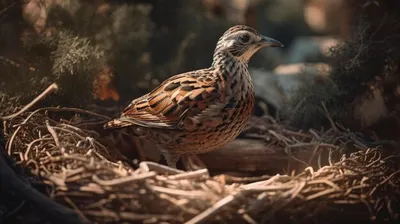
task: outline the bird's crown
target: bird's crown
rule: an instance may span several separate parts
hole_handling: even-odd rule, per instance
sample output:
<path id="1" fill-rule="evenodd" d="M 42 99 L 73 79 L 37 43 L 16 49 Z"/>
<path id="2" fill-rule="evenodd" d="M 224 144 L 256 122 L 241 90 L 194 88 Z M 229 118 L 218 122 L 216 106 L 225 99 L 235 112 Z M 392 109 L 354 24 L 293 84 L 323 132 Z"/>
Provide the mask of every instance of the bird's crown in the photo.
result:
<path id="1" fill-rule="evenodd" d="M 246 25 L 237 25 L 228 29 L 219 39 L 215 50 L 214 61 L 219 52 L 228 52 L 235 57 L 241 61 L 246 62 L 250 59 L 253 54 L 263 47 L 283 47 L 283 45 L 278 41 L 274 39 L 263 36 L 258 31 L 251 27 Z"/>

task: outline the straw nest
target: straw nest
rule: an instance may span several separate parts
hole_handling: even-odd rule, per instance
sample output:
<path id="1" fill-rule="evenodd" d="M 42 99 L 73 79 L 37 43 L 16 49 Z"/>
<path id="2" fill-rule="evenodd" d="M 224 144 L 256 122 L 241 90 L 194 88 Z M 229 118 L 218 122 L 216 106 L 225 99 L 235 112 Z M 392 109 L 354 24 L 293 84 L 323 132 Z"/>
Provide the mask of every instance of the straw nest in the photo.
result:
<path id="1" fill-rule="evenodd" d="M 294 150 L 309 150 L 311 160 L 316 160 L 321 167 L 308 167 L 301 172 L 269 176 L 226 179 L 223 175 L 211 176 L 206 168 L 187 172 L 169 168 L 153 162 L 141 162 L 138 168 L 133 168 L 115 158 L 115 153 L 99 142 L 100 134 L 89 127 L 102 124 L 108 117 L 76 108 L 42 108 L 32 112 L 25 112 L 5 122 L 4 132 L 7 142 L 5 149 L 8 155 L 29 172 L 27 186 L 33 181 L 45 183 L 47 197 L 34 196 L 35 189 L 25 188 L 21 191 L 29 200 L 34 201 L 41 206 L 43 213 L 58 214 L 56 218 L 64 222 L 115 223 L 133 222 L 144 223 L 189 223 L 212 222 L 225 223 L 233 221 L 240 223 L 301 223 L 320 222 L 324 223 L 342 221 L 399 220 L 400 170 L 400 154 L 388 153 L 380 147 L 368 148 L 366 144 L 352 133 L 338 130 L 337 126 L 331 130 L 319 132 L 311 130 L 307 132 L 299 132 L 289 131 L 279 124 L 262 120 L 262 126 L 269 131 L 265 134 L 269 142 L 285 149 L 289 157 Z M 352 148 L 343 143 L 349 140 L 353 141 Z M 324 151 L 328 152 L 326 157 L 319 152 Z"/>

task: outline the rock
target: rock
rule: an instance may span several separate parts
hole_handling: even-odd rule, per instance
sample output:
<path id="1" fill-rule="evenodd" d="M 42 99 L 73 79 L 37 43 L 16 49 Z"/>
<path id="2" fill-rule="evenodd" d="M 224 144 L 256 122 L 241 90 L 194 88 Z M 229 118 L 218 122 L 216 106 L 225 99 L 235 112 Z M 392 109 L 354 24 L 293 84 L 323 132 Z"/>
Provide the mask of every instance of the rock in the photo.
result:
<path id="1" fill-rule="evenodd" d="M 305 62 L 312 63 L 319 62 L 325 58 L 329 55 L 329 48 L 337 45 L 341 41 L 337 39 L 330 37 L 298 37 L 293 43 L 290 47 L 285 60 L 285 64 L 301 63 Z"/>
<path id="2" fill-rule="evenodd" d="M 283 108 L 284 104 L 293 97 L 300 86 L 305 85 L 313 85 L 325 80 L 327 75 L 329 74 L 330 68 L 328 64 L 322 63 L 314 63 L 312 64 L 300 63 L 294 64 L 280 65 L 272 71 L 267 71 L 251 68 L 250 70 L 253 80 L 256 96 L 264 99 L 278 110 Z"/>

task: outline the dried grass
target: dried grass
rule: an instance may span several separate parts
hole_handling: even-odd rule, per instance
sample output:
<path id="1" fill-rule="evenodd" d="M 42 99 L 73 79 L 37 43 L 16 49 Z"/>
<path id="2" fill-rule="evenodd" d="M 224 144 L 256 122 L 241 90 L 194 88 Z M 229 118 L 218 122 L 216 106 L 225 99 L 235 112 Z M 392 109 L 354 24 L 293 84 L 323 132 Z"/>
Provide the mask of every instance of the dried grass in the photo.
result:
<path id="1" fill-rule="evenodd" d="M 20 166 L 30 171 L 30 175 L 43 182 L 47 187 L 48 197 L 65 206 L 74 210 L 83 221 L 94 223 L 124 223 L 128 222 L 149 223 L 191 223 L 210 222 L 227 223 L 232 221 L 244 223 L 289 223 L 330 222 L 341 221 L 395 220 L 399 220 L 400 170 L 400 154 L 388 154 L 381 148 L 367 148 L 366 144 L 349 132 L 344 131 L 332 123 L 333 129 L 326 131 L 311 131 L 303 134 L 287 129 L 272 121 L 257 124 L 271 127 L 268 137 L 273 139 L 276 144 L 286 148 L 288 154 L 297 147 L 314 152 L 311 156 L 330 163 L 319 168 L 308 167 L 298 174 L 284 175 L 277 175 L 248 183 L 243 183 L 245 178 L 231 179 L 229 184 L 220 176 L 211 177 L 206 169 L 186 172 L 169 168 L 153 162 L 141 162 L 138 169 L 134 169 L 116 160 L 108 148 L 97 141 L 100 137 L 98 133 L 88 128 L 88 124 L 100 124 L 107 120 L 106 116 L 75 108 L 42 108 L 32 112 L 23 112 L 4 120 L 5 133 L 7 140 L 6 150 L 11 157 L 15 159 Z M 353 152 L 339 157 L 331 156 L 336 153 L 349 151 L 339 144 L 339 139 L 345 141 L 351 139 L 354 143 Z M 318 151 L 319 146 L 330 150 L 328 158 L 323 157 Z M 64 114 L 69 113 L 73 115 L 68 117 Z"/>

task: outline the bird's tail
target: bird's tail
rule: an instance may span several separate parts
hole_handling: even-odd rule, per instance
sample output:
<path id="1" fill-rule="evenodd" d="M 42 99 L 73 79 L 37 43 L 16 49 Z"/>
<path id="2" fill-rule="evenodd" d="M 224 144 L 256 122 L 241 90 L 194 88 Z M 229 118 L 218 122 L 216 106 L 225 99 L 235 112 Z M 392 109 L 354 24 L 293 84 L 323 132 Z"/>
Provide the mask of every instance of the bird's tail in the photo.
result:
<path id="1" fill-rule="evenodd" d="M 105 129 L 116 129 L 121 128 L 128 127 L 133 125 L 132 122 L 131 122 L 124 120 L 118 119 L 114 119 L 112 120 L 111 120 L 105 123 L 103 126 Z"/>

